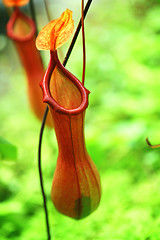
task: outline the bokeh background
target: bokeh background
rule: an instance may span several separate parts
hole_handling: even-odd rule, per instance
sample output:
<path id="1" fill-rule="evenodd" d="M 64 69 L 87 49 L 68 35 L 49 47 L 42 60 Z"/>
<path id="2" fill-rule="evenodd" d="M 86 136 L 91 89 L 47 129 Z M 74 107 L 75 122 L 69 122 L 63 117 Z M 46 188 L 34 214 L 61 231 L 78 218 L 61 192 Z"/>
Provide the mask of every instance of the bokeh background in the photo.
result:
<path id="1" fill-rule="evenodd" d="M 102 198 L 99 208 L 91 215 L 85 219 L 76 221 L 60 214 L 55 209 L 50 198 L 50 190 L 57 157 L 57 145 L 54 131 L 46 128 L 44 133 L 42 151 L 42 162 L 45 186 L 47 196 L 52 239 L 59 240 L 65 239 L 90 240 L 158 240 L 160 231 L 160 149 L 150 149 L 147 145 L 145 139 L 147 135 L 153 144 L 160 143 L 160 0 L 94 0 L 85 22 L 87 55 L 86 86 L 91 92 L 89 99 L 89 108 L 87 109 L 85 131 L 87 149 L 100 172 L 102 184 Z M 0 239 L 41 240 L 46 239 L 45 221 L 38 175 L 37 160 L 37 153 L 40 123 L 33 114 L 28 103 L 26 85 L 26 77 L 12 42 L 5 35 L 5 27 L 8 17 L 7 11 L 1 2 L 0 10 L 0 137 Z M 80 1 L 62 0 L 49 0 L 49 9 L 51 17 L 56 19 L 67 7 L 73 11 L 76 27 L 80 14 Z M 82 74 L 82 47 L 80 35 L 67 65 L 68 69 L 80 79 Z M 38 25 L 39 30 L 48 23 L 43 1 L 37 0 L 35 2 Z M 42 55 L 46 67 L 49 60 L 49 52 L 44 51 Z M 69 45 L 69 41 L 59 52 L 62 60 Z M 30 15 L 29 5 L 21 9 Z"/>

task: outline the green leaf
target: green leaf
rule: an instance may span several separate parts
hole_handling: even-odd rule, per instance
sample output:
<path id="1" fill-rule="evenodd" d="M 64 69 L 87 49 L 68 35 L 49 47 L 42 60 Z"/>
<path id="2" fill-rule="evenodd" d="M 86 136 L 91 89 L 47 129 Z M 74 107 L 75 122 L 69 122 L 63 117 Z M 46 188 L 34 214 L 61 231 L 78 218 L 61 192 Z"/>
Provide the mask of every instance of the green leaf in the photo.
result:
<path id="1" fill-rule="evenodd" d="M 17 147 L 10 143 L 6 140 L 4 138 L 0 137 L 0 158 L 3 159 L 10 159 L 14 160 L 17 159 Z"/>

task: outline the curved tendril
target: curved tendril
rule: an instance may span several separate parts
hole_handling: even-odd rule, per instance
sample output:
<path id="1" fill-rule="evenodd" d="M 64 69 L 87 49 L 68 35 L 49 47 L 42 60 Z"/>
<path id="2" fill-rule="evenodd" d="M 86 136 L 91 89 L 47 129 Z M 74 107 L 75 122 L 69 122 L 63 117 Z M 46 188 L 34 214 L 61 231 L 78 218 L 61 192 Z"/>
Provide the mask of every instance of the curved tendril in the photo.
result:
<path id="1" fill-rule="evenodd" d="M 160 144 L 152 145 L 149 140 L 147 136 L 146 141 L 147 143 L 150 148 L 159 148 L 160 146 Z"/>
<path id="2" fill-rule="evenodd" d="M 49 109 L 47 105 L 42 122 L 41 128 L 40 131 L 39 143 L 38 148 L 38 168 L 40 181 L 41 191 L 43 198 L 43 205 L 45 213 L 46 226 L 47 234 L 48 238 L 46 239 L 50 240 L 51 238 L 50 231 L 50 227 L 48 215 L 47 204 L 47 200 L 46 195 L 44 190 L 43 181 L 42 169 L 41 162 L 41 154 L 42 138 L 43 134 L 46 120 Z"/>
<path id="3" fill-rule="evenodd" d="M 82 31 L 82 36 L 83 50 L 83 66 L 82 79 L 82 83 L 84 86 L 85 76 L 86 62 L 86 52 L 85 41 L 85 37 L 84 22 L 84 0 L 82 0 L 81 5 L 81 17 Z"/>

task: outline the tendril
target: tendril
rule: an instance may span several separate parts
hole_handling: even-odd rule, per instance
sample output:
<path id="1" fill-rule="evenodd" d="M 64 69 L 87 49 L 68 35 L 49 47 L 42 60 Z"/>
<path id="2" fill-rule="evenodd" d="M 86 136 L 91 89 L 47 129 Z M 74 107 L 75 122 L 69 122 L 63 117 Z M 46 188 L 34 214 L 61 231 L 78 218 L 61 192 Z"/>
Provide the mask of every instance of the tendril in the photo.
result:
<path id="1" fill-rule="evenodd" d="M 47 16 L 49 23 L 51 20 L 51 18 L 49 13 L 48 4 L 48 0 L 44 0 L 44 3 Z"/>
<path id="2" fill-rule="evenodd" d="M 85 41 L 85 37 L 84 22 L 84 0 L 82 0 L 81 5 L 81 17 L 82 31 L 82 37 L 83 51 L 83 66 L 82 79 L 82 83 L 84 86 L 85 76 L 86 62 L 86 52 Z"/>
<path id="3" fill-rule="evenodd" d="M 30 6 L 31 15 L 36 27 L 36 37 L 38 34 L 38 26 L 36 16 L 35 8 L 34 4 L 34 0 L 30 0 L 29 4 Z"/>
<path id="4" fill-rule="evenodd" d="M 152 145 L 149 140 L 147 136 L 146 141 L 147 143 L 150 148 L 159 148 L 160 146 L 160 144 Z"/>

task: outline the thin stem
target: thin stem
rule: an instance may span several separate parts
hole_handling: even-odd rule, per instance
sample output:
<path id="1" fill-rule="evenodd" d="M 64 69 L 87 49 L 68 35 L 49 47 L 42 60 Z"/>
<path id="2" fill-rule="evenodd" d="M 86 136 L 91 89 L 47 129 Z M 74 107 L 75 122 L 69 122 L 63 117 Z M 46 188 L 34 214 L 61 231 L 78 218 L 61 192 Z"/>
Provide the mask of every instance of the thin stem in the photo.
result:
<path id="1" fill-rule="evenodd" d="M 48 1 L 46 0 L 44 0 L 44 3 L 47 16 L 49 23 L 51 20 L 51 19 L 48 8 Z"/>
<path id="2" fill-rule="evenodd" d="M 66 66 L 68 60 L 71 54 L 72 50 L 74 46 L 80 30 L 81 28 L 81 19 L 79 22 L 73 38 L 69 48 L 63 62 L 63 65 Z M 92 2 L 92 0 L 88 0 L 85 7 L 84 12 L 84 20 L 85 18 L 87 13 Z"/>
<path id="3" fill-rule="evenodd" d="M 160 146 L 160 144 L 152 145 L 149 140 L 150 139 L 146 138 L 146 141 L 149 147 L 152 148 L 159 148 Z"/>
<path id="4" fill-rule="evenodd" d="M 41 188 L 43 200 L 45 215 L 46 219 L 46 223 L 48 239 L 49 240 L 51 239 L 50 230 L 49 220 L 48 217 L 47 202 L 45 193 L 43 183 L 43 179 L 41 163 L 41 156 L 42 140 L 45 124 L 49 108 L 48 109 L 48 105 L 45 110 L 44 116 L 43 117 L 41 126 L 39 139 L 38 152 L 38 165 L 40 181 Z M 81 20 L 80 20 L 73 38 L 69 48 L 63 62 L 63 65 L 66 66 L 68 60 L 71 54 L 71 53 L 76 41 L 81 28 Z M 84 20 L 87 13 L 92 2 L 92 0 L 88 0 L 84 10 L 83 13 L 84 18 L 83 16 Z"/>
<path id="5" fill-rule="evenodd" d="M 34 21 L 36 28 L 36 37 L 38 34 L 38 27 L 36 17 L 35 9 L 34 4 L 34 0 L 30 0 L 29 5 L 30 3 L 30 9 L 33 21 Z"/>
<path id="6" fill-rule="evenodd" d="M 85 77 L 86 63 L 86 52 L 85 41 L 85 37 L 84 22 L 84 0 L 82 0 L 81 5 L 81 16 L 82 30 L 82 38 L 83 52 L 83 66 L 82 79 L 82 83 L 84 86 Z"/>
<path id="7" fill-rule="evenodd" d="M 42 142 L 42 138 L 44 130 L 46 120 L 49 108 L 48 109 L 48 105 L 45 110 L 40 131 L 39 141 L 38 152 L 38 166 L 40 182 L 42 195 L 43 197 L 43 203 L 45 212 L 46 224 L 48 239 L 49 240 L 51 239 L 50 230 L 48 215 L 47 206 L 47 200 L 45 194 L 43 183 L 42 169 L 41 162 L 41 152 Z"/>

